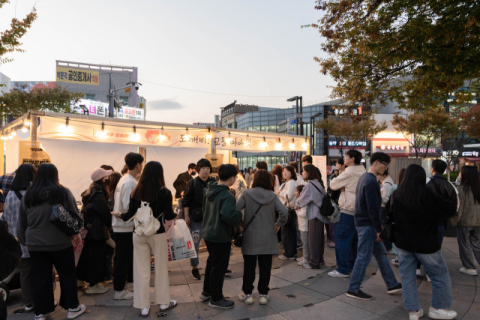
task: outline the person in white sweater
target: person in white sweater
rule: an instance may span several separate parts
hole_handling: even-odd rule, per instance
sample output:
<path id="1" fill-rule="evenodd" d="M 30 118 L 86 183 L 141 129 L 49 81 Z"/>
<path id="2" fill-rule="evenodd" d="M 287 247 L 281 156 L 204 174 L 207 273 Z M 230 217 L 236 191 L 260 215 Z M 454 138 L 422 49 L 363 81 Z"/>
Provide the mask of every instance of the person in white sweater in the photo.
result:
<path id="1" fill-rule="evenodd" d="M 344 157 L 344 163 L 347 167 L 344 172 L 330 182 L 330 188 L 333 190 L 341 190 L 339 201 L 339 205 L 341 213 L 336 232 L 335 247 L 337 269 L 328 273 L 329 276 L 346 278 L 350 276 L 350 273 L 356 260 L 358 239 L 354 218 L 355 209 L 356 191 L 357 184 L 359 179 L 366 171 L 364 167 L 361 163 L 362 155 L 359 151 L 353 150 L 349 150 Z"/>
<path id="2" fill-rule="evenodd" d="M 114 289 L 115 291 L 114 300 L 128 300 L 133 299 L 133 294 L 125 289 L 125 284 L 130 271 L 133 270 L 133 237 L 134 221 L 126 222 L 112 215 L 112 225 L 116 238 L 116 255 L 117 259 L 114 274 Z M 125 157 L 125 161 L 128 168 L 128 173 L 119 180 L 115 192 L 114 198 L 115 200 L 113 212 L 127 213 L 129 209 L 131 195 L 137 184 L 136 177 L 142 172 L 144 161 L 144 157 L 137 153 L 128 153 Z"/>
<path id="3" fill-rule="evenodd" d="M 291 166 L 286 166 L 283 170 L 283 177 L 286 182 L 281 186 L 279 190 L 275 192 L 278 196 L 280 200 L 287 208 L 289 213 L 288 223 L 283 226 L 281 231 L 282 241 L 285 250 L 284 254 L 277 256 L 281 260 L 295 260 L 297 252 L 297 239 L 296 224 L 295 222 L 297 218 L 294 208 L 295 202 L 296 179 L 297 179 L 294 168 Z"/>
<path id="4" fill-rule="evenodd" d="M 299 267 L 305 265 L 303 264 L 308 264 L 310 259 L 308 233 L 307 206 L 300 208 L 299 207 L 296 211 L 298 222 L 298 227 L 301 237 L 303 248 L 303 256 L 297 259 Z M 295 198 L 299 198 L 302 191 L 303 191 L 304 185 L 297 185 L 295 193 Z"/>

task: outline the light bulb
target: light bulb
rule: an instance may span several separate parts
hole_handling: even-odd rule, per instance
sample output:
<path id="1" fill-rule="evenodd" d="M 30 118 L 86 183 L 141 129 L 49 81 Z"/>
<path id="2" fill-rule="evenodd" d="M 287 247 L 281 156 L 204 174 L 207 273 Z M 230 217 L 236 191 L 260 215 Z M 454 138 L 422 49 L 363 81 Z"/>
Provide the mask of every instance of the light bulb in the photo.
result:
<path id="1" fill-rule="evenodd" d="M 26 120 L 25 118 L 24 125 L 26 126 L 30 126 L 31 124 L 31 122 L 29 118 L 27 118 Z"/>
<path id="2" fill-rule="evenodd" d="M 308 145 L 305 141 L 304 143 L 303 141 L 302 146 L 304 149 L 307 149 Z"/>
<path id="3" fill-rule="evenodd" d="M 23 126 L 21 130 L 21 131 L 25 133 L 26 131 L 27 133 L 28 129 L 26 126 Z"/>
<path id="4" fill-rule="evenodd" d="M 16 131 L 12 131 L 9 133 L 13 136 L 16 136 Z"/>
<path id="5" fill-rule="evenodd" d="M 207 134 L 206 137 L 207 140 L 211 140 L 212 139 L 212 135 L 211 134 Z"/>
<path id="6" fill-rule="evenodd" d="M 276 142 L 275 147 L 277 150 L 281 150 L 282 148 L 282 143 L 277 143 Z"/>
<path id="7" fill-rule="evenodd" d="M 186 135 L 183 136 L 183 137 L 185 141 L 189 141 L 191 138 L 192 137 L 188 134 Z"/>
<path id="8" fill-rule="evenodd" d="M 162 135 L 159 135 L 159 141 L 161 142 L 165 142 L 167 138 L 164 134 L 160 134 Z"/>
<path id="9" fill-rule="evenodd" d="M 289 147 L 290 145 L 290 149 L 293 149 L 291 150 L 295 149 L 295 144 L 294 143 L 290 143 Z"/>

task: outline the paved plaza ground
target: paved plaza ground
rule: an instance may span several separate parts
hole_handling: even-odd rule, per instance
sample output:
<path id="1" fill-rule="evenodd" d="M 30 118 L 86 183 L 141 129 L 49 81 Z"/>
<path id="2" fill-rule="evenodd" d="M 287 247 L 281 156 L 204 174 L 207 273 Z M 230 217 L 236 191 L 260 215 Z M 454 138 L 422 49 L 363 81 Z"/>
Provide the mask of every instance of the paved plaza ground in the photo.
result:
<path id="1" fill-rule="evenodd" d="M 222 319 L 281 320 L 326 319 L 330 320 L 351 319 L 408 319 L 408 313 L 404 310 L 401 294 L 387 295 L 386 288 L 374 259 L 368 268 L 362 290 L 374 296 L 373 301 L 362 301 L 346 297 L 349 279 L 331 278 L 326 274 L 335 268 L 335 249 L 325 248 L 325 265 L 319 270 L 306 270 L 298 266 L 295 261 L 281 261 L 274 257 L 272 275 L 270 283 L 270 302 L 266 307 L 258 304 L 258 291 L 254 291 L 255 305 L 248 306 L 238 301 L 237 297 L 242 291 L 243 259 L 239 249 L 235 249 L 230 261 L 230 268 L 233 272 L 233 276 L 224 280 L 224 295 L 235 301 L 235 308 L 228 310 L 213 309 L 199 299 L 203 282 L 192 279 L 189 261 L 174 262 L 169 264 L 171 295 L 179 304 L 175 309 L 168 311 L 168 315 L 165 319 L 211 319 L 218 320 Z M 462 274 L 458 271 L 461 267 L 456 239 L 446 238 L 443 245 L 442 252 L 448 266 L 452 281 L 453 309 L 459 313 L 457 319 L 480 320 L 480 278 Z M 113 300 L 113 287 L 109 285 L 110 291 L 100 295 L 86 295 L 84 289 L 79 290 L 80 303 L 87 305 L 88 312 L 78 319 L 138 319 L 139 310 L 134 308 L 131 301 L 121 301 Z M 16 315 L 12 312 L 21 307 L 20 291 L 14 291 L 11 298 L 7 303 L 10 320 L 33 319 L 33 313 Z M 418 289 L 423 309 L 427 311 L 431 304 L 432 284 L 424 279 L 418 279 Z M 68 313 L 59 306 L 50 318 L 54 320 L 65 319 Z M 205 268 L 207 253 L 200 253 L 201 275 Z M 152 306 L 150 319 L 157 319 L 158 306 Z M 60 289 L 58 283 L 55 295 L 58 301 Z M 400 280 L 398 268 L 393 267 L 396 277 Z M 153 286 L 153 272 L 151 284 Z M 151 293 L 153 297 L 153 287 Z"/>

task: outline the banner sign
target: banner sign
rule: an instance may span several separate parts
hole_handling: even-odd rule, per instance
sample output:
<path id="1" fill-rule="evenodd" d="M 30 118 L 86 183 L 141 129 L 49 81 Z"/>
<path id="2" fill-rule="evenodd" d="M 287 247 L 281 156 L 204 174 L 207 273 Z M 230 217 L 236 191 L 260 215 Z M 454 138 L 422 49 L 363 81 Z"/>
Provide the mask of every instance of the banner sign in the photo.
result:
<path id="1" fill-rule="evenodd" d="M 83 114 L 87 114 L 81 106 L 83 106 L 88 110 L 89 114 L 95 116 L 106 117 L 108 112 L 108 103 L 104 103 L 100 101 L 96 101 L 87 99 L 80 99 L 75 104 L 75 102 L 71 104 L 72 110 L 73 111 L 74 110 L 78 113 Z"/>
<path id="2" fill-rule="evenodd" d="M 34 165 L 38 168 L 42 164 L 47 163 L 51 163 L 51 160 L 47 153 L 44 150 L 40 142 L 23 141 L 19 141 L 19 166 L 26 163 Z"/>
<path id="3" fill-rule="evenodd" d="M 125 106 L 118 110 L 117 118 L 125 119 L 138 120 L 145 120 L 144 111 L 144 109 L 129 107 Z"/>
<path id="4" fill-rule="evenodd" d="M 279 143 L 279 138 L 269 137 L 251 137 L 248 135 L 237 135 L 224 132 L 215 132 L 215 138 L 206 130 L 200 131 L 192 129 L 188 130 L 179 127 L 162 129 L 157 127 L 147 128 L 136 128 L 134 132 L 133 126 L 115 126 L 105 123 L 103 131 L 100 121 L 96 124 L 82 120 L 70 119 L 68 127 L 65 119 L 48 117 L 42 117 L 39 129 L 39 138 L 60 139 L 110 143 L 131 144 L 149 146 L 179 147 L 186 148 L 209 148 L 212 144 L 218 149 L 237 151 L 296 151 L 307 150 L 308 143 L 303 139 L 294 141 L 289 139 Z"/>
<path id="5" fill-rule="evenodd" d="M 326 186 L 327 178 L 327 157 L 325 156 L 312 156 L 313 159 L 312 164 L 319 169 L 322 176 L 322 179 Z"/>
<path id="6" fill-rule="evenodd" d="M 56 69 L 56 81 L 61 82 L 73 83 L 77 84 L 92 85 L 99 86 L 99 71 L 96 71 L 84 69 L 78 69 L 69 67 L 65 67 L 57 66 Z"/>

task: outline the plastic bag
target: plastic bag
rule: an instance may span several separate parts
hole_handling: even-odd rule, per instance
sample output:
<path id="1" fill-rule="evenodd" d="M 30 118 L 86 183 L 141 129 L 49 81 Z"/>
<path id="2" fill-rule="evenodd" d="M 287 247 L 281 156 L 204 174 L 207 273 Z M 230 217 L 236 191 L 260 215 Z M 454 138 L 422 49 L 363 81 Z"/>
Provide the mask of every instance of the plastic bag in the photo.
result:
<path id="1" fill-rule="evenodd" d="M 195 249 L 193 240 L 189 229 L 184 220 L 175 220 L 175 223 L 170 226 L 167 231 L 168 257 L 169 261 L 178 261 L 197 257 Z"/>

